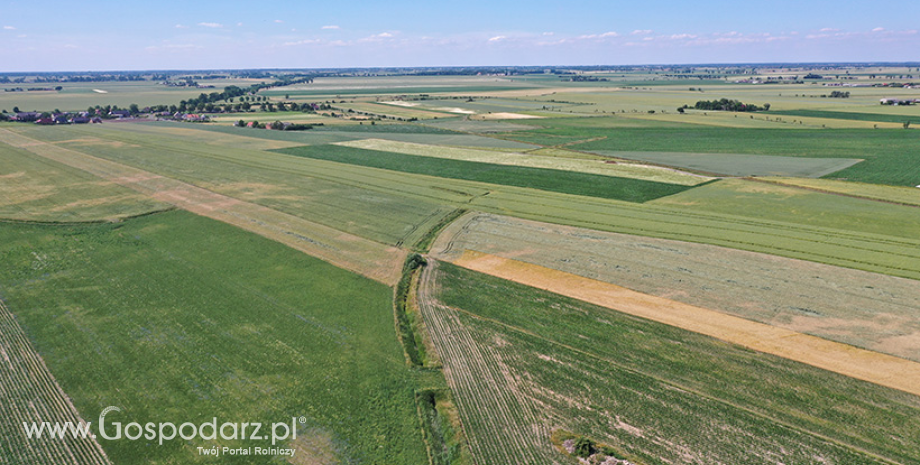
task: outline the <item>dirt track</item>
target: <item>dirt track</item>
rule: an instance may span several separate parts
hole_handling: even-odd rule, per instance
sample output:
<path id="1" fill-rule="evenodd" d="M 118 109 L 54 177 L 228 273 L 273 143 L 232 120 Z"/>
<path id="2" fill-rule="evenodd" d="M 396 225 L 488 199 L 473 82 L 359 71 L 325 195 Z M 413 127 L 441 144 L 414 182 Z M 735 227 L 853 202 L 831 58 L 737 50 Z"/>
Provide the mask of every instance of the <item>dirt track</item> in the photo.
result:
<path id="1" fill-rule="evenodd" d="M 220 194 L 171 178 L 29 138 L 5 129 L 0 129 L 0 141 L 16 147 L 25 149 L 37 155 L 87 172 L 150 196 L 155 199 L 197 214 L 230 224 L 279 242 L 330 263 L 392 286 L 398 279 L 406 251 L 387 246 L 282 212 Z"/>
<path id="2" fill-rule="evenodd" d="M 855 378 L 920 396 L 920 363 L 915 362 L 815 337 L 663 298 L 637 292 L 608 283 L 518 261 L 467 250 L 454 263 L 463 267 L 577 299 L 629 314 L 688 330 Z"/>

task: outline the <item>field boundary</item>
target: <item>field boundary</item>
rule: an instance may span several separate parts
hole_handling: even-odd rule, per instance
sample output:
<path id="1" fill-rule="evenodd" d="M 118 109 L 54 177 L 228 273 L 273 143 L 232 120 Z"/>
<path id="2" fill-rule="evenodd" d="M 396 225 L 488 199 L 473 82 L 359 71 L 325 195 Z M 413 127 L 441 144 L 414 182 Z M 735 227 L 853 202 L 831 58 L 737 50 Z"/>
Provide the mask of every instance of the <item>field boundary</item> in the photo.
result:
<path id="1" fill-rule="evenodd" d="M 514 260 L 469 250 L 453 261 L 455 265 L 605 307 L 620 312 L 687 330 L 847 376 L 920 396 L 920 363 L 760 323 L 683 303 L 630 290 L 616 285 Z"/>

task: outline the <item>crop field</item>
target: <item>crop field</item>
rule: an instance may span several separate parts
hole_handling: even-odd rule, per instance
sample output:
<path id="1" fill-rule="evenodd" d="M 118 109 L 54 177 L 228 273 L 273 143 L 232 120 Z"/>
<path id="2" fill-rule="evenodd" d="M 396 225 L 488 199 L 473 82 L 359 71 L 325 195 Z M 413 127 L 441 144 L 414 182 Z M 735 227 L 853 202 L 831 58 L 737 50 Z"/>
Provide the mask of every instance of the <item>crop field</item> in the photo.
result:
<path id="1" fill-rule="evenodd" d="M 417 174 L 537 189 L 569 194 L 637 202 L 642 202 L 684 191 L 687 186 L 630 178 L 598 175 L 589 173 L 532 167 L 496 164 L 444 158 L 435 158 L 382 151 L 330 145 L 326 146 L 311 146 L 277 150 L 278 152 L 292 155 Z"/>
<path id="2" fill-rule="evenodd" d="M 0 302 L 0 378 L 4 383 L 0 392 L 0 432 L 4 439 L 0 444 L 0 464 L 29 463 L 76 463 L 92 465 L 111 465 L 110 461 L 96 440 L 88 438 L 78 438 L 54 439 L 48 436 L 27 439 L 23 433 L 24 424 L 48 421 L 78 425 L 84 421 L 34 348 L 22 328 L 1 299 Z M 33 260 L 40 265 L 47 261 L 47 256 L 36 254 Z"/>
<path id="3" fill-rule="evenodd" d="M 395 248 L 347 234 L 329 227 L 265 207 L 222 195 L 169 178 L 121 164 L 34 140 L 7 131 L 0 134 L 0 139 L 13 145 L 26 147 L 36 155 L 74 167 L 96 175 L 104 179 L 146 194 L 159 202 L 168 203 L 195 213 L 225 222 L 273 239 L 334 264 L 388 284 L 396 283 L 404 253 Z"/>
<path id="4" fill-rule="evenodd" d="M 0 122 L 0 447 L 0 463 L 176 464 L 214 462 L 197 447 L 262 445 L 240 440 L 105 440 L 29 441 L 20 433 L 20 421 L 94 421 L 106 406 L 120 406 L 119 421 L 300 421 L 297 438 L 275 446 L 296 448 L 296 457 L 221 456 L 220 463 L 469 465 L 577 463 L 561 438 L 593 441 L 634 464 L 919 464 L 920 450 L 920 184 L 920 107 L 879 105 L 881 98 L 917 98 L 916 88 L 886 85 L 898 72 L 914 80 L 915 68 L 779 66 L 487 69 L 264 70 L 258 79 L 207 79 L 237 72 L 192 72 L 187 77 L 214 87 L 171 87 L 149 82 L 68 82 L 66 74 L 29 76 L 63 86 L 60 92 L 3 92 L 0 110 L 83 110 L 92 105 L 170 105 L 233 85 L 249 87 L 252 112 L 210 113 L 211 123 L 169 122 L 164 114 L 78 125 Z M 695 102 L 726 98 L 771 109 L 752 113 L 692 109 Z M 319 112 L 260 112 L 260 101 L 330 104 Z M 309 130 L 284 131 L 234 127 L 237 121 L 309 123 Z M 794 83 L 810 71 L 827 76 Z"/>
<path id="5" fill-rule="evenodd" d="M 868 130 L 805 130 L 714 128 L 697 127 L 692 129 L 624 128 L 613 131 L 599 128 L 577 128 L 553 125 L 532 131 L 506 134 L 506 138 L 545 145 L 586 140 L 569 148 L 586 151 L 635 152 L 727 153 L 789 157 L 865 159 L 865 161 L 826 176 L 830 178 L 869 183 L 914 186 L 920 184 L 920 161 L 910 154 L 920 138 L 920 132 L 911 130 L 884 131 Z M 535 124 L 543 124 L 543 120 L 536 120 Z"/>
<path id="6" fill-rule="evenodd" d="M 458 148 L 373 139 L 337 143 L 336 145 L 411 155 L 513 166 L 519 166 L 577 172 L 646 180 L 664 183 L 692 186 L 704 183 L 712 178 L 685 173 L 670 169 L 645 165 L 621 163 L 607 163 L 603 161 L 554 157 L 543 157 L 535 154 L 509 153 L 482 150 Z"/>
<path id="7" fill-rule="evenodd" d="M 464 147 L 526 150 L 538 148 L 538 145 L 441 130 L 418 125 L 405 126 L 388 125 L 360 126 L 356 130 L 352 125 L 348 130 L 344 127 L 327 128 L 320 130 L 289 132 L 227 127 L 205 127 L 204 130 L 228 134 L 244 135 L 248 137 L 298 143 L 298 145 L 319 145 L 365 139 L 371 133 L 373 138 L 414 143 Z M 395 129 L 400 126 L 404 129 Z"/>
<path id="8" fill-rule="evenodd" d="M 496 463 L 555 463 L 563 460 L 550 442 L 550 431 L 560 429 L 590 436 L 651 464 L 666 461 L 681 463 L 914 463 L 920 405 L 916 397 L 679 330 L 445 264 L 438 264 L 424 281 L 433 297 L 421 308 L 435 327 L 435 342 L 442 353 L 449 385 L 454 389 L 475 456 L 495 457 Z M 858 433 L 848 425 L 860 424 Z"/>
<path id="9" fill-rule="evenodd" d="M 112 220 L 139 215 L 167 208 L 167 204 L 154 201 L 138 193 L 103 180 L 85 172 L 48 160 L 36 158 L 24 149 L 12 147 L 0 140 L 0 157 L 4 161 L 0 166 L 0 218 L 24 221 L 73 222 Z"/>
<path id="10" fill-rule="evenodd" d="M 811 225 L 832 229 L 883 235 L 908 239 L 916 238 L 920 232 L 920 208 L 887 203 L 866 199 L 832 195 L 828 193 L 742 179 L 726 179 L 655 202 L 674 207 L 693 206 L 696 210 L 731 215 L 749 209 L 758 209 L 758 217 Z M 875 186 L 880 189 L 909 189 L 886 186 Z"/>
<path id="11" fill-rule="evenodd" d="M 758 155 L 673 152 L 636 152 L 596 150 L 595 153 L 612 157 L 648 162 L 730 176 L 778 176 L 821 177 L 852 166 L 864 160 L 858 159 L 828 158 L 807 158 Z"/>
<path id="12" fill-rule="evenodd" d="M 771 178 L 769 181 L 777 184 L 800 187 L 817 191 L 851 196 L 859 198 L 871 199 L 898 204 L 920 206 L 920 191 L 915 187 L 885 186 L 824 179 L 778 178 Z"/>
<path id="13" fill-rule="evenodd" d="M 11 224 L 0 226 L 0 256 L 5 257 L 0 277 L 4 299 L 83 418 L 95 419 L 106 406 L 118 406 L 122 412 L 109 414 L 109 421 L 201 423 L 215 417 L 221 422 L 280 422 L 303 416 L 304 448 L 299 450 L 301 463 L 312 463 L 310 452 L 343 462 L 427 464 L 413 395 L 420 382 L 406 365 L 393 332 L 391 288 L 225 224 L 177 210 L 130 220 L 120 224 L 59 226 Z M 212 463 L 214 458 L 197 454 L 196 447 L 212 445 L 206 440 L 158 442 L 102 439 L 100 443 L 113 463 Z M 272 457 L 225 457 L 221 463 L 272 463 Z M 224 445 L 271 445 L 264 442 L 226 441 Z M 4 429 L 10 427 L 8 416 L 3 418 Z"/>
<path id="14" fill-rule="evenodd" d="M 487 121 L 463 119 L 440 119 L 438 120 L 430 120 L 424 121 L 424 125 L 431 127 L 463 132 L 467 132 L 481 134 L 506 132 L 529 129 L 531 127 L 509 122 L 493 121 Z"/>
<path id="15" fill-rule="evenodd" d="M 488 214 L 470 214 L 446 228 L 432 248 L 433 256 L 452 262 L 460 260 L 468 250 L 524 262 L 612 284 L 643 293 L 722 312 L 762 323 L 920 362 L 920 322 L 915 311 L 920 305 L 920 281 L 705 245 L 588 230 L 528 221 Z"/>

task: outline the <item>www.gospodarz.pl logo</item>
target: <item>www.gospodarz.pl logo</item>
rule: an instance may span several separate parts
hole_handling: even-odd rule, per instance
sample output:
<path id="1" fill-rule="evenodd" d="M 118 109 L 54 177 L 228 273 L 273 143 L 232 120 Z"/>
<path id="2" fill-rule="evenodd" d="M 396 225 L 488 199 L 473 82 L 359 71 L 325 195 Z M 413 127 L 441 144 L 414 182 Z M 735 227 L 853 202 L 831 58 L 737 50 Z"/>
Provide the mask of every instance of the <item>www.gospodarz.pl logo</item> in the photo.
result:
<path id="1" fill-rule="evenodd" d="M 24 433 L 28 439 L 75 439 L 136 440 L 156 441 L 160 446 L 169 441 L 179 439 L 188 441 L 195 439 L 213 441 L 219 438 L 228 441 L 271 441 L 272 447 L 280 442 L 296 440 L 298 426 L 307 423 L 306 417 L 292 417 L 289 422 L 278 422 L 267 425 L 259 422 L 229 422 L 219 423 L 216 417 L 202 423 L 185 422 L 178 425 L 172 422 L 149 422 L 142 424 L 138 422 L 124 423 L 105 419 L 111 412 L 121 412 L 120 408 L 112 406 L 106 408 L 99 414 L 98 431 L 93 431 L 92 422 L 23 422 Z M 269 455 L 293 455 L 295 449 L 240 448 L 214 447 L 212 448 L 198 448 L 200 454 L 207 455 L 238 455 L 262 454 Z"/>

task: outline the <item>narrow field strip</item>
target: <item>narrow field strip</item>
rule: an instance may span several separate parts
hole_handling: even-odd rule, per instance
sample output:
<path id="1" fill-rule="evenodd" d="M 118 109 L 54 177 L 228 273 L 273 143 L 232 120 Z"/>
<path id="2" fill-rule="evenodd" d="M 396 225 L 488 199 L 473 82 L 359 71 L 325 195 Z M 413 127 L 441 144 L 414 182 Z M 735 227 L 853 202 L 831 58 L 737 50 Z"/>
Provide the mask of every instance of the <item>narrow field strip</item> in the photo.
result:
<path id="1" fill-rule="evenodd" d="M 632 315 L 684 329 L 851 377 L 920 396 L 920 363 L 858 348 L 678 302 L 633 291 L 611 284 L 531 264 L 473 251 L 467 251 L 452 263 L 469 269 L 581 300 Z"/>
<path id="2" fill-rule="evenodd" d="M 558 170 L 646 180 L 676 185 L 693 186 L 712 180 L 713 178 L 656 166 L 626 163 L 608 163 L 599 159 L 578 159 L 559 157 L 549 157 L 530 154 L 497 152 L 487 150 L 460 148 L 375 139 L 365 139 L 334 143 L 337 145 L 363 149 L 400 153 L 410 155 L 504 165 Z"/>
<path id="3" fill-rule="evenodd" d="M 0 464 L 55 463 L 68 463 L 94 465 L 110 465 L 110 461 L 97 441 L 90 437 L 58 439 L 46 434 L 41 438 L 27 438 L 23 423 L 55 423 L 63 425 L 68 422 L 76 426 L 84 422 L 66 394 L 62 390 L 40 356 L 34 349 L 18 323 L 4 303 L 0 300 L 0 419 Z"/>
<path id="4" fill-rule="evenodd" d="M 395 247 L 390 247 L 285 213 L 252 203 L 243 201 L 167 177 L 29 138 L 7 130 L 0 130 L 0 141 L 19 148 L 23 148 L 37 155 L 87 172 L 150 196 L 156 200 L 168 203 L 197 214 L 231 224 L 279 242 L 335 265 L 389 285 L 395 284 L 400 274 L 400 268 L 406 253 Z"/>

